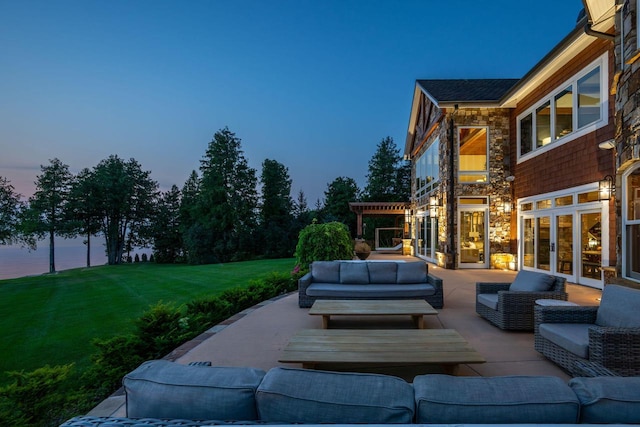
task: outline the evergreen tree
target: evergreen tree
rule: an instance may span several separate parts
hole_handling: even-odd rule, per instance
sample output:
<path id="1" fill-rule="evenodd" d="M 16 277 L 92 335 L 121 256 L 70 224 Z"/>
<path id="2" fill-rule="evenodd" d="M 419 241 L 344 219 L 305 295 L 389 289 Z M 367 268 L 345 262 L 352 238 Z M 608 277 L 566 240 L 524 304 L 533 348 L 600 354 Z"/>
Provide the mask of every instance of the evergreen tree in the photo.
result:
<path id="1" fill-rule="evenodd" d="M 21 200 L 21 194 L 15 193 L 15 189 L 6 178 L 0 176 L 0 245 L 7 245 L 19 240 L 19 234 L 20 214 L 24 205 Z"/>
<path id="2" fill-rule="evenodd" d="M 262 241 L 264 255 L 271 258 L 288 257 L 294 253 L 297 237 L 297 230 L 293 230 L 293 217 L 292 212 L 293 202 L 290 196 L 292 181 L 285 166 L 274 160 L 266 159 L 262 165 L 261 181 L 262 185 L 262 203 L 260 213 Z"/>
<path id="3" fill-rule="evenodd" d="M 101 228 L 101 221 L 100 214 L 95 203 L 95 189 L 90 170 L 85 168 L 73 179 L 69 195 L 69 202 L 67 206 L 67 217 L 78 234 L 87 236 L 85 242 L 87 247 L 86 258 L 86 266 L 90 268 L 91 262 L 91 237 L 97 234 Z"/>
<path id="4" fill-rule="evenodd" d="M 367 175 L 367 183 L 365 187 L 363 199 L 366 201 L 385 202 L 389 202 L 408 201 L 410 194 L 410 162 L 403 160 L 399 150 L 391 137 L 386 137 L 377 145 L 377 149 L 368 164 L 369 173 Z"/>
<path id="5" fill-rule="evenodd" d="M 29 235 L 33 235 L 42 238 L 48 235 L 49 243 L 49 273 L 55 272 L 55 235 L 67 237 L 73 235 L 72 225 L 68 219 L 66 212 L 73 175 L 69 171 L 69 167 L 58 159 L 54 157 L 47 166 L 41 165 L 42 174 L 37 176 L 35 183 L 37 188 L 34 195 L 29 201 L 29 211 L 25 225 L 25 229 Z"/>
<path id="6" fill-rule="evenodd" d="M 250 254 L 255 252 L 254 233 L 257 226 L 257 219 L 256 215 L 258 198 L 256 188 L 257 181 L 255 169 L 250 168 L 241 149 L 241 141 L 227 127 L 216 133 L 209 144 L 200 166 L 201 175 L 198 199 L 194 214 L 194 221 L 185 233 L 185 243 L 190 263 L 207 263 L 246 259 Z"/>
<path id="7" fill-rule="evenodd" d="M 159 263 L 174 263 L 180 261 L 182 256 L 183 243 L 182 238 L 182 229 L 180 221 L 181 217 L 181 193 L 177 186 L 173 185 L 170 190 L 162 194 L 159 199 L 156 209 L 156 214 L 152 225 L 153 253 L 155 261 Z"/>
<path id="8" fill-rule="evenodd" d="M 359 189 L 354 179 L 347 177 L 339 177 L 329 184 L 325 193 L 325 202 L 322 211 L 324 222 L 338 221 L 347 225 L 352 235 L 355 236 L 356 230 L 356 214 L 350 211 L 349 202 L 354 202 L 359 200 Z"/>

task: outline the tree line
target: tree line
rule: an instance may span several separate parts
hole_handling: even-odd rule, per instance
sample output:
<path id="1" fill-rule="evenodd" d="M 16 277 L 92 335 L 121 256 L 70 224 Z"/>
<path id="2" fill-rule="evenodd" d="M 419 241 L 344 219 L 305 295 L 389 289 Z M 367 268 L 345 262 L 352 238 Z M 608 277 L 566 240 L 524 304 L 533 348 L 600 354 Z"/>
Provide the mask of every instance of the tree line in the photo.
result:
<path id="1" fill-rule="evenodd" d="M 348 201 L 408 201 L 410 189 L 410 164 L 402 158 L 391 136 L 382 139 L 369 162 L 366 187 L 361 190 L 353 178 L 339 176 L 327 185 L 322 203 L 319 199 L 313 209 L 309 207 L 304 193 L 301 189 L 294 200 L 291 195 L 292 181 L 285 166 L 274 159 L 264 159 L 260 176 L 248 164 L 241 146 L 241 140 L 226 127 L 215 133 L 200 162 L 199 171 L 193 170 L 181 189 L 175 184 L 166 192 L 159 191 L 159 186 L 134 158 L 126 160 L 112 154 L 92 168 L 85 168 L 75 175 L 69 171 L 69 166 L 56 158 L 41 166 L 41 174 L 36 177 L 34 195 L 25 202 L 6 178 L 0 176 L 0 244 L 21 244 L 35 250 L 38 240 L 48 239 L 50 250 L 49 272 L 55 272 L 55 236 L 66 238 L 84 236 L 87 249 L 87 266 L 90 265 L 90 242 L 92 237 L 103 235 L 108 264 L 120 264 L 130 260 L 130 251 L 137 247 L 152 247 L 155 261 L 161 263 L 182 263 L 203 264 L 245 260 L 261 257 L 270 258 L 291 257 L 294 253 L 300 230 L 312 222 L 340 221 L 346 224 L 355 237 L 355 215 L 349 210 Z"/>

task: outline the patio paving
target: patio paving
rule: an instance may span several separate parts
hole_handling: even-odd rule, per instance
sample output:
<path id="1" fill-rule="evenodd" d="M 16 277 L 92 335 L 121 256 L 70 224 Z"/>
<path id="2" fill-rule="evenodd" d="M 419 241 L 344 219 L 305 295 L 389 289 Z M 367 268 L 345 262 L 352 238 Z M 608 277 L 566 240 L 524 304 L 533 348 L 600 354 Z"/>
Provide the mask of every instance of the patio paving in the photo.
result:
<path id="1" fill-rule="evenodd" d="M 476 269 L 452 270 L 443 269 L 430 264 L 429 272 L 444 279 L 444 306 L 436 316 L 425 316 L 426 328 L 456 329 L 488 362 L 482 364 L 461 365 L 457 375 L 476 376 L 522 375 L 553 375 L 568 381 L 570 376 L 533 349 L 533 332 L 512 332 L 502 331 L 477 315 L 475 311 L 475 283 L 479 281 L 500 282 L 510 282 L 517 272 L 509 271 Z M 233 318 L 214 327 L 197 339 L 176 350 L 170 358 L 184 364 L 194 361 L 210 361 L 216 366 L 229 366 L 252 367 L 267 370 L 277 366 L 301 367 L 295 364 L 286 364 L 278 362 L 284 348 L 291 337 L 300 329 L 322 328 L 322 319 L 318 316 L 310 316 L 307 309 L 298 308 L 297 292 L 278 299 L 266 302 L 243 312 Z M 336 317 L 332 319 L 332 327 L 351 328 L 415 328 L 408 317 Z M 599 305 L 600 290 L 567 283 L 569 300 L 580 305 Z M 103 416 L 125 416 L 124 395 L 117 393 L 107 399 L 91 411 L 88 415 Z M 383 371 L 374 369 L 369 370 L 399 376 L 411 381 L 415 375 L 429 372 L 423 366 L 407 367 L 387 367 Z M 387 254 L 372 254 L 370 259 L 389 259 L 409 261 L 419 261 L 415 257 Z"/>

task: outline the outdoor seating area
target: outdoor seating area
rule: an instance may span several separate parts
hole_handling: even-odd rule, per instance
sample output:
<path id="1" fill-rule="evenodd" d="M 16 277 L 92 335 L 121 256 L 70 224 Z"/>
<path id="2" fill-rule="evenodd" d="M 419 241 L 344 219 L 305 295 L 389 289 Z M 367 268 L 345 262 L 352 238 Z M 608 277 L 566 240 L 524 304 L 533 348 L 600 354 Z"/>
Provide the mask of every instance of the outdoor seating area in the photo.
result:
<path id="1" fill-rule="evenodd" d="M 423 308 L 400 311 L 395 303 L 388 305 L 388 314 L 381 312 L 377 304 L 356 304 L 345 314 L 330 305 L 314 315 L 309 309 L 299 307 L 299 294 L 295 293 L 260 304 L 213 328 L 193 342 L 185 344 L 166 358 L 181 367 L 197 361 L 210 361 L 214 367 L 235 368 L 265 374 L 260 383 L 270 376 L 321 376 L 332 380 L 287 379 L 287 396 L 297 393 L 312 393 L 299 398 L 307 402 L 321 401 L 317 407 L 298 410 L 298 401 L 280 402 L 277 410 L 264 419 L 258 402 L 258 418 L 251 420 L 232 419 L 237 422 L 270 422 L 315 424 L 328 422 L 326 416 L 343 406 L 335 402 L 336 408 L 327 405 L 326 398 L 335 394 L 340 398 L 362 398 L 369 394 L 358 391 L 371 388 L 336 386 L 336 378 L 370 376 L 392 379 L 408 386 L 413 393 L 411 421 L 397 421 L 406 424 L 414 423 L 471 424 L 494 417 L 495 424 L 509 424 L 529 422 L 515 416 L 516 411 L 507 409 L 510 397 L 517 398 L 520 389 L 530 400 L 565 393 L 566 413 L 561 417 L 551 405 L 541 412 L 552 414 L 551 418 L 528 418 L 534 422 L 575 424 L 590 422 L 612 423 L 625 422 L 618 414 L 624 413 L 640 423 L 640 399 L 637 395 L 639 376 L 628 378 L 591 360 L 583 360 L 576 364 L 576 371 L 571 371 L 540 352 L 534 345 L 534 332 L 502 330 L 476 313 L 476 283 L 517 283 L 517 272 L 497 270 L 446 270 L 430 266 L 442 283 L 444 308 L 432 311 Z M 396 339 L 403 339 L 404 348 L 411 349 L 424 340 L 423 333 L 433 338 L 435 348 L 445 342 L 458 343 L 459 351 L 477 354 L 481 359 L 458 360 L 454 365 L 396 358 L 384 364 L 379 361 L 399 346 Z M 288 349 L 299 350 L 299 343 L 311 343 L 314 352 L 324 347 L 326 353 L 341 353 L 335 349 L 346 348 L 350 351 L 370 336 L 379 341 L 375 347 L 382 355 L 373 355 L 376 359 L 354 363 L 347 360 L 308 363 L 288 358 Z M 68 426 L 94 426 L 109 422 L 126 426 L 130 394 L 126 399 L 122 390 L 106 400 L 87 415 L 69 422 Z M 555 301 L 568 301 L 586 310 L 588 306 L 598 307 L 601 296 L 606 307 L 607 295 L 596 289 L 563 283 L 563 295 Z M 398 265 L 412 263 L 416 258 L 389 254 L 380 257 L 379 261 L 396 261 Z M 160 412 L 148 412 L 137 416 L 152 417 L 157 426 L 172 425 L 170 420 L 160 421 L 156 418 L 175 418 Z M 618 409 L 593 406 L 594 418 L 583 418 L 588 411 L 586 401 L 608 403 Z M 490 396 L 497 389 L 493 381 L 504 381 L 510 384 L 503 396 Z M 568 306 L 539 306 L 534 304 L 536 313 L 575 308 Z M 351 422 L 385 424 L 384 418 L 357 421 L 344 418 L 343 424 Z M 622 413 L 619 400 L 628 386 L 634 392 L 622 399 L 626 405 Z M 264 396 L 272 405 L 279 394 L 271 390 Z M 487 387 L 487 393 L 468 393 L 464 390 Z M 614 397 L 601 395 L 611 389 L 617 390 Z M 577 373 L 598 378 L 574 379 Z M 483 396 L 480 402 L 472 402 L 473 396 Z M 149 398 L 149 389 L 142 388 L 144 397 Z M 168 394 L 174 398 L 178 392 L 174 388 Z M 452 354 L 433 356 L 453 359 Z M 326 418 L 313 418 L 314 411 Z M 439 418 L 438 414 L 449 413 L 450 417 Z M 113 421 L 113 417 L 125 417 L 123 421 Z M 220 420 L 219 415 L 205 418 Z M 329 312 L 330 319 L 320 315 Z M 447 384 L 435 388 L 431 384 Z M 300 419 L 300 410 L 307 415 Z M 610 418 L 616 412 L 619 418 Z"/>

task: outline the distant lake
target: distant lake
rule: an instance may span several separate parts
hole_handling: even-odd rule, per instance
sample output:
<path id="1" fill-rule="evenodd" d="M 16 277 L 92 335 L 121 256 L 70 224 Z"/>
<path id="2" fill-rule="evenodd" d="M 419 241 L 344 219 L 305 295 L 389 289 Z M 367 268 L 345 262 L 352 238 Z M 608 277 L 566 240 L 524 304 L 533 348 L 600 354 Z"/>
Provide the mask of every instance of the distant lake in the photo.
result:
<path id="1" fill-rule="evenodd" d="M 18 246 L 8 246 L 0 245 L 0 279 L 6 279 L 48 273 L 49 269 L 49 245 L 48 241 L 39 241 L 37 250 L 31 252 Z M 86 248 L 82 238 L 72 239 L 62 239 L 56 238 L 55 245 L 55 263 L 56 271 L 82 267 L 86 267 Z M 92 237 L 91 244 L 91 266 L 105 265 L 107 261 L 104 245 L 104 237 Z M 147 256 L 151 254 L 151 249 L 146 249 Z"/>

